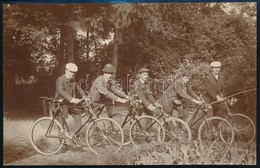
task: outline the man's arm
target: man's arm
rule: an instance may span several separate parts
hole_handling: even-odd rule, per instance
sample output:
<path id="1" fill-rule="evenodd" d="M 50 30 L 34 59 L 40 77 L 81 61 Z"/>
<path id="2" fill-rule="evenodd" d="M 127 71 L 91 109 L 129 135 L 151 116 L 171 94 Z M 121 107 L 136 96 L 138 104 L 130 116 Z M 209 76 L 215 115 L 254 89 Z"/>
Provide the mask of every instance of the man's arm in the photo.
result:
<path id="1" fill-rule="evenodd" d="M 184 88 L 184 86 L 185 88 L 184 83 L 180 82 L 176 82 L 175 85 L 175 90 L 179 95 L 179 96 L 183 97 L 183 98 L 188 100 L 192 102 L 194 98 L 187 94 L 188 91 L 185 91 Z"/>
<path id="2" fill-rule="evenodd" d="M 147 108 L 151 103 L 146 99 L 144 92 L 144 90 L 142 90 L 141 86 L 142 86 L 140 82 L 136 81 L 131 85 L 133 86 L 131 86 L 133 90 L 142 101 L 143 105 Z"/>
<path id="3" fill-rule="evenodd" d="M 96 80 L 93 84 L 92 88 L 93 87 L 97 88 L 94 90 L 99 92 L 99 93 L 104 95 L 105 97 L 110 99 L 114 101 L 117 101 L 119 97 L 118 97 L 107 89 L 105 85 L 105 83 L 100 80 Z"/>
<path id="4" fill-rule="evenodd" d="M 125 93 L 118 88 L 118 86 L 117 86 L 113 83 L 111 87 L 110 88 L 111 90 L 115 95 L 125 99 L 129 98 L 128 97 Z"/>
<path id="5" fill-rule="evenodd" d="M 196 99 L 198 100 L 199 98 L 199 96 L 195 93 L 190 85 L 188 85 L 187 88 L 189 95 L 190 95 Z"/>

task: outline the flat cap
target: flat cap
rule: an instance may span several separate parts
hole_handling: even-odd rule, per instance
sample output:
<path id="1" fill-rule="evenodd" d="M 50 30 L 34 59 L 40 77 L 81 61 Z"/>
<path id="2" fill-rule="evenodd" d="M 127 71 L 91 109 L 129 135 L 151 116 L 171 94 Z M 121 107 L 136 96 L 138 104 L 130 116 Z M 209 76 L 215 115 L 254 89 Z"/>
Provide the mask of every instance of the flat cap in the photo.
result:
<path id="1" fill-rule="evenodd" d="M 138 71 L 138 73 L 149 72 L 149 69 L 145 68 L 140 68 Z"/>
<path id="2" fill-rule="evenodd" d="M 213 67 L 221 67 L 221 62 L 217 61 L 213 61 L 215 62 L 211 62 L 210 66 Z"/>
<path id="3" fill-rule="evenodd" d="M 78 68 L 76 64 L 72 63 L 67 63 L 65 67 L 66 69 L 73 72 L 77 72 L 78 70 Z"/>

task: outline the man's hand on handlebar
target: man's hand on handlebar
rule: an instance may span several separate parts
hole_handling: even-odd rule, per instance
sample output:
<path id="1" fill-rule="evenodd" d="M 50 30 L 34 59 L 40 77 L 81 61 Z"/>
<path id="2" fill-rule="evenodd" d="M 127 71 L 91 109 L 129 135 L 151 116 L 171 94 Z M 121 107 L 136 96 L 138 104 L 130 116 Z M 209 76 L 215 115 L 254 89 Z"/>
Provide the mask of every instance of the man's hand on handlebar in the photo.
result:
<path id="1" fill-rule="evenodd" d="M 71 103 L 77 104 L 82 101 L 82 99 L 74 98 L 72 98 L 70 102 Z"/>
<path id="2" fill-rule="evenodd" d="M 122 103 L 126 103 L 128 100 L 129 99 L 125 99 L 119 98 L 115 101 Z"/>

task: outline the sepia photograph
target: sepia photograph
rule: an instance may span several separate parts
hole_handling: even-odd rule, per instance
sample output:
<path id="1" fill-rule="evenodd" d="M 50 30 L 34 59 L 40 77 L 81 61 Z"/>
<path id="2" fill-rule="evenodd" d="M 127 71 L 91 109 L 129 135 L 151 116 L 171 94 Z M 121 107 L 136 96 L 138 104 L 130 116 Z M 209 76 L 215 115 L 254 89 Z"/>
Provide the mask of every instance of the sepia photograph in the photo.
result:
<path id="1" fill-rule="evenodd" d="M 257 64 L 257 2 L 197 2 L 133 3 L 23 3 L 2 3 L 3 61 L 3 166 L 78 165 L 256 165 L 257 102 L 256 98 Z"/>

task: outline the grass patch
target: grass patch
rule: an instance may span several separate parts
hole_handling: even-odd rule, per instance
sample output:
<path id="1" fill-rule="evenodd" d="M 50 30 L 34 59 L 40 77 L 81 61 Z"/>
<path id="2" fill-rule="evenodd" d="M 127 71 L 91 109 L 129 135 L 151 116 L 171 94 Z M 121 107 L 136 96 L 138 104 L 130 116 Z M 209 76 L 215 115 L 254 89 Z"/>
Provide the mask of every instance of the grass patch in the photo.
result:
<path id="1" fill-rule="evenodd" d="M 4 149 L 3 158 L 4 164 L 18 163 L 21 160 L 26 158 L 27 163 L 36 164 L 57 165 L 158 165 L 156 164 L 165 165 L 202 165 L 214 164 L 237 165 L 256 165 L 256 145 L 254 144 L 249 145 L 241 143 L 234 142 L 231 146 L 227 146 L 222 143 L 211 146 L 202 145 L 197 141 L 195 140 L 191 142 L 181 143 L 174 142 L 172 143 L 161 143 L 156 145 L 150 144 L 136 148 L 132 145 L 123 146 L 123 148 L 117 153 L 107 153 L 103 156 L 97 156 L 88 149 L 86 151 L 80 152 L 71 150 L 63 154 L 58 154 L 51 156 L 46 156 L 40 155 L 36 157 L 31 157 L 36 160 L 30 162 L 29 157 L 38 154 L 33 148 L 30 141 L 30 129 L 34 121 L 35 120 L 24 120 L 20 119 L 12 120 L 9 118 L 4 117 L 3 121 L 4 129 Z M 71 117 L 68 122 L 72 124 L 73 120 Z"/>

